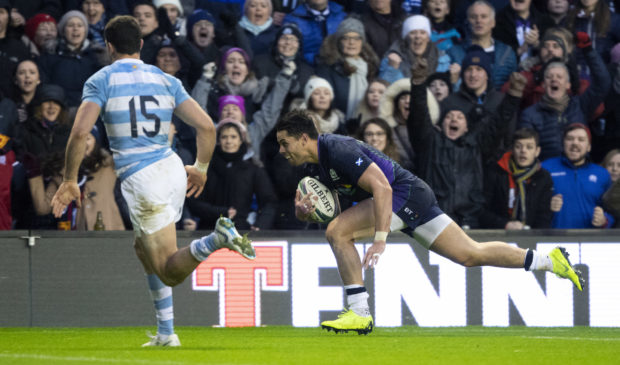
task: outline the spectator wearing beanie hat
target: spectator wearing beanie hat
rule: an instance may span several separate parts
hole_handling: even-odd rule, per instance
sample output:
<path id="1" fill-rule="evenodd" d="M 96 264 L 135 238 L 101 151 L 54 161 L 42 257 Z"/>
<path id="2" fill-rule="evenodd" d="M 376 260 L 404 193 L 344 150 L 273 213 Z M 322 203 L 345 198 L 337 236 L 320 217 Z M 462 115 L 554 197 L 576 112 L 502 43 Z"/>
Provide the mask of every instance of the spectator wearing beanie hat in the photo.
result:
<path id="1" fill-rule="evenodd" d="M 235 95 L 227 95 L 220 97 L 218 101 L 219 105 L 219 111 L 218 115 L 220 120 L 228 118 L 229 119 L 233 119 L 242 123 L 246 123 L 245 114 L 246 113 L 245 108 L 244 101 L 243 97 Z"/>
<path id="2" fill-rule="evenodd" d="M 261 103 L 265 98 L 269 84 L 269 79 L 265 77 L 261 79 L 257 79 L 250 68 L 251 64 L 251 59 L 245 50 L 236 47 L 232 47 L 225 51 L 222 56 L 217 67 L 213 64 L 209 64 L 205 65 L 203 75 L 193 88 L 192 93 L 199 104 L 206 105 L 206 110 L 209 115 L 218 115 L 218 101 L 220 96 L 229 95 L 241 95 L 245 100 L 246 116 L 248 120 L 252 120 L 252 116 L 256 110 L 261 109 Z"/>
<path id="3" fill-rule="evenodd" d="M 40 13 L 27 20 L 24 31 L 27 37 L 34 45 L 36 50 L 36 54 L 44 53 L 45 49 L 52 49 L 55 47 L 58 35 L 57 24 L 54 18 L 47 14 Z M 53 44 L 47 47 L 46 44 L 50 44 L 50 41 Z"/>
<path id="4" fill-rule="evenodd" d="M 285 23 L 278 31 L 270 52 L 262 54 L 256 57 L 253 63 L 253 68 L 257 78 L 269 77 L 271 84 L 288 62 L 294 62 L 296 67 L 292 76 L 292 82 L 290 90 L 285 100 L 285 105 L 289 105 L 292 100 L 296 97 L 303 98 L 303 88 L 307 81 L 314 73 L 314 69 L 308 65 L 303 56 L 303 45 L 302 41 L 303 37 L 298 27 L 293 23 Z"/>
<path id="5" fill-rule="evenodd" d="M 304 102 L 300 108 L 306 109 L 310 112 L 314 119 L 317 129 L 319 133 L 331 133 L 346 134 L 345 121 L 345 115 L 339 110 L 333 107 L 332 104 L 334 97 L 334 90 L 327 80 L 319 77 L 311 77 L 306 84 L 304 91 Z"/>
<path id="6" fill-rule="evenodd" d="M 67 105 L 71 107 L 79 105 L 84 84 L 89 77 L 101 68 L 105 61 L 106 54 L 105 49 L 95 46 L 87 39 L 88 23 L 85 15 L 81 11 L 73 10 L 66 13 L 61 19 L 58 24 L 60 40 L 54 53 L 44 54 L 39 58 L 40 69 L 43 81 L 61 86 L 67 94 Z"/>
<path id="7" fill-rule="evenodd" d="M 589 129 L 586 125 L 579 123 L 571 123 L 564 129 L 562 138 L 563 148 L 563 155 L 543 161 L 542 166 L 551 173 L 554 186 L 554 195 L 551 201 L 551 209 L 554 213 L 552 228 L 574 229 L 583 228 L 611 228 L 615 221 L 612 215 L 604 211 L 599 204 L 604 193 L 608 190 L 612 183 L 609 173 L 604 167 L 591 162 L 588 155 L 591 149 L 591 134 Z"/>
<path id="8" fill-rule="evenodd" d="M 173 27 L 175 32 L 177 32 L 179 36 L 186 36 L 188 28 L 187 29 L 186 20 L 183 16 L 183 8 L 179 0 L 154 0 L 153 3 L 157 9 L 162 7 L 166 10 L 169 20 Z"/>
<path id="9" fill-rule="evenodd" d="M 445 72 L 434 72 L 427 80 L 427 86 L 437 101 L 437 102 L 441 102 L 446 98 L 452 93 L 452 84 L 450 81 L 450 77 L 449 73 Z"/>
<path id="10" fill-rule="evenodd" d="M 415 15 L 406 19 L 402 26 L 401 39 L 394 42 L 390 47 L 381 61 L 379 73 L 379 77 L 391 83 L 402 78 L 409 78 L 411 75 L 411 67 L 418 58 L 425 58 L 431 71 L 436 72 L 443 72 L 451 70 L 451 58 L 445 54 L 441 54 L 435 44 L 431 42 L 430 38 L 431 34 L 431 27 L 429 19 L 422 15 Z M 452 80 L 454 84 L 458 80 Z"/>
<path id="11" fill-rule="evenodd" d="M 332 85 L 335 94 L 333 107 L 345 113 L 347 119 L 355 118 L 358 104 L 364 97 L 369 81 L 376 77 L 378 69 L 379 60 L 371 46 L 366 40 L 363 24 L 356 18 L 350 17 L 343 20 L 338 27 L 335 33 L 326 38 L 320 50 L 316 74 L 325 79 Z"/>

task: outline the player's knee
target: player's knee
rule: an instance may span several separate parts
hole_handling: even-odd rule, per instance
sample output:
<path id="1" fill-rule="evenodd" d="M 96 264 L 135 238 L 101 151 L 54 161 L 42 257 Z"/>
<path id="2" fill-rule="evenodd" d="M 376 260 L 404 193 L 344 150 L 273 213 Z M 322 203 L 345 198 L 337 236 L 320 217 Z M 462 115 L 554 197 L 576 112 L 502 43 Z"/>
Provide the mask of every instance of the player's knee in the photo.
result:
<path id="1" fill-rule="evenodd" d="M 326 229 L 326 237 L 328 241 L 332 247 L 343 241 L 342 238 L 343 233 L 336 221 L 331 221 L 328 225 Z"/>

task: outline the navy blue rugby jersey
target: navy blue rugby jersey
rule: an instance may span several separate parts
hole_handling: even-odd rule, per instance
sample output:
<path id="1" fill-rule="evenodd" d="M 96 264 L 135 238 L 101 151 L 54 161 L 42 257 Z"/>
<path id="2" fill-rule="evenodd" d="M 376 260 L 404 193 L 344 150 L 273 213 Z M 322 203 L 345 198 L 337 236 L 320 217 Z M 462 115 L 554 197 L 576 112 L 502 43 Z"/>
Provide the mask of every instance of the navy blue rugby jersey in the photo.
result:
<path id="1" fill-rule="evenodd" d="M 316 177 L 329 188 L 356 202 L 372 197 L 370 193 L 357 186 L 359 179 L 366 169 L 374 162 L 382 171 L 391 185 L 393 192 L 393 208 L 398 209 L 410 198 L 411 185 L 421 180 L 381 152 L 365 143 L 350 137 L 333 134 L 319 135 L 318 146 L 319 164 L 308 164 L 306 171 L 308 175 Z"/>

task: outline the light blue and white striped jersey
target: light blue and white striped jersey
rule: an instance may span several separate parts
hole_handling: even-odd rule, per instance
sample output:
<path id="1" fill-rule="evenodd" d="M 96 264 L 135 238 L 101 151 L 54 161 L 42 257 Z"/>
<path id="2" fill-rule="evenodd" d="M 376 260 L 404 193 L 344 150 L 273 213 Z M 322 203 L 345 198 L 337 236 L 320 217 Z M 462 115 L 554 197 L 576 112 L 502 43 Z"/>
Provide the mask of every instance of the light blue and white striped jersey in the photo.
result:
<path id="1" fill-rule="evenodd" d="M 125 58 L 103 68 L 88 79 L 84 86 L 82 100 L 96 103 L 101 107 L 104 123 L 113 155 L 116 172 L 121 181 L 143 168 L 174 153 L 168 146 L 168 134 L 174 109 L 190 97 L 178 79 L 165 73 L 155 66 L 143 63 L 142 60 Z"/>

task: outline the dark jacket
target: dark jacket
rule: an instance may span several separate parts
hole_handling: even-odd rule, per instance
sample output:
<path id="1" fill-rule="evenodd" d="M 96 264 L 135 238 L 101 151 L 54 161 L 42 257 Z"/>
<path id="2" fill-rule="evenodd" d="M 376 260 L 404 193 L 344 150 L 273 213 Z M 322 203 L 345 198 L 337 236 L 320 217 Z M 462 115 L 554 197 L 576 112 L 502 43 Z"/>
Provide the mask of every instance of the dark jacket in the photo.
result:
<path id="1" fill-rule="evenodd" d="M 326 21 L 326 34 L 322 31 L 320 23 L 316 22 L 314 15 L 310 12 L 305 4 L 301 4 L 292 12 L 286 15 L 282 23 L 295 23 L 299 28 L 303 36 L 303 49 L 304 57 L 309 64 L 314 65 L 315 59 L 315 55 L 317 55 L 324 38 L 328 35 L 334 33 L 342 20 L 347 16 L 343 10 L 342 6 L 334 2 L 330 1 L 328 4 L 330 12 Z"/>
<path id="2" fill-rule="evenodd" d="M 32 154 L 39 158 L 48 157 L 49 154 L 56 153 L 64 153 L 72 127 L 72 124 L 57 124 L 52 127 L 48 126 L 41 120 L 31 117 L 26 122 L 18 124 L 16 135 L 16 143 L 19 156 L 27 152 Z"/>
<path id="3" fill-rule="evenodd" d="M 511 219 L 508 208 L 510 186 L 509 175 L 506 160 L 510 158 L 511 152 L 507 152 L 502 159 L 488 166 L 485 170 L 484 190 L 485 200 L 485 205 L 480 215 L 481 228 L 490 228 L 503 229 Z M 550 208 L 550 203 L 553 192 L 553 181 L 548 171 L 540 167 L 525 184 L 525 196 L 526 218 L 525 224 L 533 228 L 550 228 L 553 214 Z"/>
<path id="4" fill-rule="evenodd" d="M 199 218 L 198 229 L 212 229 L 220 215 L 227 216 L 230 206 L 238 210 L 233 220 L 237 228 L 241 230 L 247 230 L 251 227 L 246 220 L 252 209 L 252 201 L 255 194 L 258 201 L 258 216 L 254 226 L 264 229 L 268 229 L 272 227 L 275 216 L 275 204 L 277 199 L 270 180 L 265 170 L 254 165 L 251 160 L 244 160 L 243 156 L 246 152 L 244 144 L 236 154 L 225 153 L 217 146 L 207 173 L 207 181 L 203 193 L 197 198 L 191 198 L 186 201 L 191 213 Z"/>
<path id="5" fill-rule="evenodd" d="M 575 18 L 574 29 L 574 33 L 579 32 L 585 32 L 589 34 L 592 39 L 593 45 L 605 63 L 610 63 L 610 51 L 616 44 L 620 42 L 620 15 L 616 13 L 610 12 L 610 19 L 608 34 L 602 35 L 596 34 L 595 26 L 592 19 L 588 17 L 587 18 L 577 17 Z M 583 60 L 582 52 L 578 52 L 579 61 Z"/>
<path id="6" fill-rule="evenodd" d="M 280 72 L 284 66 L 282 58 L 278 56 L 277 47 L 274 45 L 271 52 L 262 54 L 253 59 L 253 69 L 258 79 L 261 79 L 266 76 L 270 79 L 269 91 L 274 87 L 276 77 Z M 298 97 L 303 98 L 304 87 L 309 78 L 314 74 L 314 70 L 305 60 L 299 51 L 294 60 L 296 69 L 292 77 L 290 91 L 283 105 L 289 105 L 293 98 Z"/>
<path id="7" fill-rule="evenodd" d="M 524 127 L 532 128 L 538 132 L 540 138 L 541 154 L 539 158 L 543 161 L 549 158 L 560 156 L 562 152 L 562 137 L 564 128 L 569 124 L 574 123 L 587 124 L 589 118 L 604 99 L 611 86 L 609 74 L 601 58 L 595 50 L 591 49 L 586 53 L 589 66 L 592 73 L 593 81 L 585 92 L 578 96 L 571 96 L 568 106 L 564 112 L 560 114 L 556 111 L 548 107 L 542 102 L 533 105 L 524 110 L 520 119 L 519 128 Z"/>
<path id="8" fill-rule="evenodd" d="M 249 31 L 244 29 L 244 33 L 251 47 L 252 53 L 253 58 L 259 55 L 263 54 L 268 53 L 271 47 L 274 43 L 276 39 L 276 35 L 280 27 L 273 24 L 262 32 L 256 35 Z"/>
<path id="9" fill-rule="evenodd" d="M 516 55 L 519 47 L 516 31 L 516 24 L 518 16 L 509 4 L 496 15 L 496 25 L 493 29 L 493 37 L 511 47 Z M 539 32 L 541 40 L 544 35 L 547 28 L 553 26 L 552 21 L 549 17 L 537 11 L 535 7 L 531 4 L 530 9 L 530 15 L 529 20 L 531 29 L 535 24 Z"/>
<path id="10" fill-rule="evenodd" d="M 38 61 L 43 80 L 47 83 L 55 84 L 60 86 L 66 91 L 66 102 L 69 107 L 80 105 L 83 87 L 88 78 L 96 72 L 103 66 L 101 57 L 105 50 L 94 47 L 89 47 L 77 52 L 70 51 L 65 44 L 61 41 L 55 54 L 43 54 Z"/>
<path id="11" fill-rule="evenodd" d="M 482 99 L 482 104 L 478 104 L 478 97 L 463 84 L 457 92 L 450 94 L 447 98 L 442 101 L 441 106 L 442 115 L 451 110 L 457 109 L 463 111 L 468 117 L 468 125 L 470 129 L 480 123 L 491 123 L 497 113 L 498 108 L 504 99 L 504 93 L 498 91 L 489 83 L 487 91 L 481 95 Z M 510 144 L 511 137 L 514 132 L 514 128 L 506 128 L 504 133 L 489 157 L 494 161 L 497 160 Z M 502 121 L 502 123 L 509 124 L 513 126 L 516 124 L 516 114 L 509 120 Z M 491 161 L 484 161 L 485 165 Z"/>
<path id="12" fill-rule="evenodd" d="M 401 39 L 401 35 L 402 25 L 405 18 L 404 13 L 393 9 L 390 15 L 382 15 L 375 12 L 368 7 L 363 14 L 361 20 L 364 25 L 367 42 L 371 45 L 378 57 L 381 59 L 392 44 L 397 40 Z M 395 5 L 393 8 L 397 8 Z"/>
<path id="13" fill-rule="evenodd" d="M 31 58 L 30 52 L 23 42 L 17 39 L 7 36 L 0 40 L 0 90 L 4 96 L 12 96 L 14 85 L 14 78 L 16 67 L 20 61 Z"/>
<path id="14" fill-rule="evenodd" d="M 410 108 L 410 112 L 407 124 L 411 144 L 416 154 L 417 175 L 429 184 L 435 193 L 441 209 L 460 225 L 467 225 L 474 229 L 479 226 L 478 217 L 484 203 L 483 186 L 483 162 L 494 148 L 497 136 L 503 134 L 505 129 L 511 127 L 506 123 L 501 123 L 502 119 L 507 120 L 516 111 L 520 99 L 507 95 L 494 119 L 488 123 L 479 123 L 470 128 L 466 134 L 454 141 L 447 138 L 444 133 L 433 126 L 428 113 L 425 85 L 412 85 Z"/>

